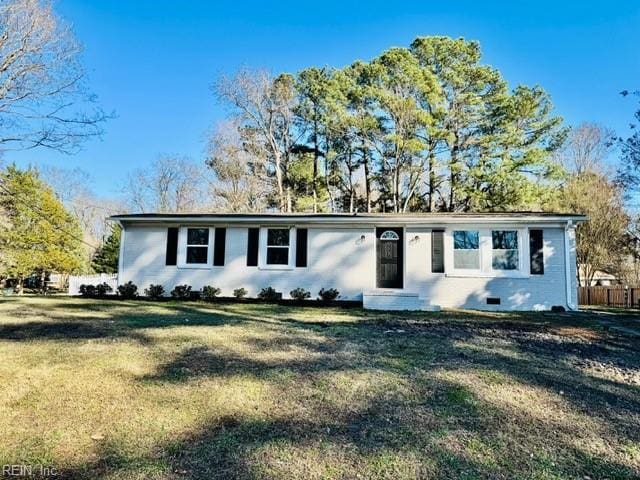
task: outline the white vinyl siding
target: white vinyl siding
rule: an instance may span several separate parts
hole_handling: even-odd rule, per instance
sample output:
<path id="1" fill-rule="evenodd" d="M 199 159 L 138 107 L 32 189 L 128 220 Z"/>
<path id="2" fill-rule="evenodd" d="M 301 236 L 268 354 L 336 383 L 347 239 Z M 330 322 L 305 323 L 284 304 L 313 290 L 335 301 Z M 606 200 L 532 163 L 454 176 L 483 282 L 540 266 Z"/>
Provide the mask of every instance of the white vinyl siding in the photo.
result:
<path id="1" fill-rule="evenodd" d="M 405 275 L 404 290 L 418 293 L 430 303 L 444 307 L 502 310 L 523 310 L 548 309 L 555 305 L 567 305 L 565 254 L 569 254 L 570 280 L 574 281 L 570 290 L 572 303 L 576 302 L 575 273 L 575 242 L 572 228 L 569 233 L 571 241 L 569 251 L 565 253 L 565 233 L 563 227 L 533 222 L 525 225 L 501 224 L 493 225 L 442 225 L 407 226 L 404 240 L 405 254 Z M 366 226 L 340 227 L 327 225 L 305 226 L 308 230 L 308 267 L 303 269 L 285 268 L 272 269 L 247 266 L 247 225 L 238 226 L 227 224 L 225 267 L 212 267 L 212 260 L 206 265 L 186 267 L 180 265 L 184 260 L 186 241 L 182 242 L 182 228 L 179 234 L 178 268 L 165 265 L 167 226 L 179 226 L 175 223 L 154 225 L 126 224 L 121 248 L 119 285 L 132 280 L 141 292 L 151 284 L 162 284 L 168 293 L 178 284 L 189 284 L 197 291 L 207 284 L 221 288 L 221 295 L 231 297 L 234 289 L 242 287 L 248 290 L 248 297 L 255 297 L 262 287 L 272 286 L 287 299 L 292 289 L 299 287 L 309 290 L 314 298 L 321 288 L 337 288 L 344 300 L 361 300 L 363 291 L 375 289 L 376 268 L 375 245 L 375 228 Z M 453 275 L 453 247 L 451 234 L 452 230 L 480 230 L 481 253 L 484 229 L 488 240 L 487 258 L 480 258 L 487 274 Z M 519 230 L 518 242 L 520 271 L 491 271 L 492 255 L 491 234 L 492 230 Z M 528 228 L 543 229 L 544 275 L 529 275 Z M 444 229 L 445 273 L 431 273 L 431 231 Z M 290 233 L 291 265 L 295 265 L 295 228 Z M 501 297 L 501 305 L 487 305 L 486 297 Z M 212 257 L 214 237 L 212 225 L 208 255 Z"/>

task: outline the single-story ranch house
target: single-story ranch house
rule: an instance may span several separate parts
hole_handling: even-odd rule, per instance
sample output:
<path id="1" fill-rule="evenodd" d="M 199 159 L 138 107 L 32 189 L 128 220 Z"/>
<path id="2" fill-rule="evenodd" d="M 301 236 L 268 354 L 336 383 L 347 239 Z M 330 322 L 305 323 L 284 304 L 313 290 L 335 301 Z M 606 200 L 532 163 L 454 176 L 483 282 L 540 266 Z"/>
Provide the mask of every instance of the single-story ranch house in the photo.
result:
<path id="1" fill-rule="evenodd" d="M 479 214 L 435 213 L 431 214 L 130 214 L 111 217 L 123 226 L 118 284 L 133 281 L 141 290 L 152 284 L 162 284 L 167 292 L 180 284 L 189 284 L 196 291 L 207 285 L 220 288 L 223 296 L 231 296 L 234 289 L 244 287 L 252 298 L 264 287 L 272 286 L 287 299 L 291 290 L 300 287 L 310 291 L 314 298 L 321 288 L 336 288 L 344 300 L 362 300 L 365 308 L 423 310 L 451 307 L 498 310 L 545 310 L 557 305 L 572 310 L 577 308 L 575 225 L 587 219 L 581 215 L 542 213 L 505 213 Z"/>

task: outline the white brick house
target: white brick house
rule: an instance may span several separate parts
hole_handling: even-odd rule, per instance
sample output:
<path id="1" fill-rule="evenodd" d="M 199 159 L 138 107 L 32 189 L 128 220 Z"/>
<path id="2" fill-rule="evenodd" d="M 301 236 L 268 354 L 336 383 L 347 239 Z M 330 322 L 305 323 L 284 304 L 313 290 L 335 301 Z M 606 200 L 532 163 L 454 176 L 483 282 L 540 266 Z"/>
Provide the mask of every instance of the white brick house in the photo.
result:
<path id="1" fill-rule="evenodd" d="M 177 284 L 190 284 L 195 291 L 208 284 L 222 289 L 222 296 L 230 296 L 235 288 L 244 288 L 254 297 L 262 287 L 272 286 L 287 299 L 292 289 L 299 287 L 309 290 L 314 299 L 321 288 L 337 288 L 344 300 L 363 300 L 365 308 L 402 309 L 428 309 L 451 307 L 499 310 L 545 310 L 557 305 L 571 310 L 577 307 L 575 224 L 587 219 L 579 215 L 540 213 L 499 213 L 493 214 L 133 214 L 111 217 L 123 226 L 118 283 L 132 281 L 142 290 L 150 284 L 162 284 L 168 292 Z"/>

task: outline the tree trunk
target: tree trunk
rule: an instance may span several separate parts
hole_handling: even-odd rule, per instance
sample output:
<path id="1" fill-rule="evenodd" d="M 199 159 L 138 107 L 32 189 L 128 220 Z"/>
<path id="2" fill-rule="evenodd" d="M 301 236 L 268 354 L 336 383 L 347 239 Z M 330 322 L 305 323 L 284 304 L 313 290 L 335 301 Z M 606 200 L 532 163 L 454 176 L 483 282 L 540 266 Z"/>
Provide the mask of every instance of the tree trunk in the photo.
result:
<path id="1" fill-rule="evenodd" d="M 18 282 L 16 286 L 16 293 L 19 295 L 23 295 L 23 288 L 24 278 L 21 276 L 18 277 Z"/>
<path id="2" fill-rule="evenodd" d="M 399 209 L 399 169 L 398 165 L 394 168 L 393 183 L 393 195 L 394 213 L 398 213 Z"/>
<path id="3" fill-rule="evenodd" d="M 349 213 L 354 213 L 355 199 L 354 200 L 355 195 L 355 191 L 353 181 L 353 172 L 352 155 L 351 151 L 349 154 L 347 166 L 348 166 L 348 170 L 349 192 Z"/>
<path id="4" fill-rule="evenodd" d="M 366 149 L 363 141 L 363 161 L 365 178 L 365 182 L 366 202 L 367 213 L 371 213 L 371 185 L 370 178 L 369 161 Z"/>
<path id="5" fill-rule="evenodd" d="M 435 185 L 435 170 L 434 172 L 435 165 L 435 161 L 433 151 L 430 151 L 428 159 L 429 190 L 428 199 L 428 207 L 427 205 L 428 212 L 433 212 L 435 209 L 435 197 L 434 193 Z"/>
<path id="6" fill-rule="evenodd" d="M 330 210 L 332 213 L 335 212 L 335 201 L 332 190 L 331 191 L 330 184 L 330 168 L 327 159 L 325 155 L 325 181 L 330 204 Z"/>
<path id="7" fill-rule="evenodd" d="M 313 212 L 317 214 L 317 183 L 318 165 L 319 157 L 318 134 L 318 130 L 317 119 L 314 122 L 314 152 L 313 175 L 312 183 L 313 197 Z"/>
<path id="8" fill-rule="evenodd" d="M 452 149 L 450 165 L 450 183 L 449 202 L 449 206 L 448 210 L 451 212 L 455 212 L 455 192 L 457 180 L 457 175 L 456 171 L 458 159 L 457 160 L 458 150 L 458 141 L 456 136 L 454 145 Z"/>
<path id="9" fill-rule="evenodd" d="M 278 193 L 278 198 L 279 208 L 281 212 L 286 212 L 286 203 L 285 199 L 283 181 L 283 177 L 281 167 L 281 159 L 279 155 L 275 155 L 275 171 Z"/>

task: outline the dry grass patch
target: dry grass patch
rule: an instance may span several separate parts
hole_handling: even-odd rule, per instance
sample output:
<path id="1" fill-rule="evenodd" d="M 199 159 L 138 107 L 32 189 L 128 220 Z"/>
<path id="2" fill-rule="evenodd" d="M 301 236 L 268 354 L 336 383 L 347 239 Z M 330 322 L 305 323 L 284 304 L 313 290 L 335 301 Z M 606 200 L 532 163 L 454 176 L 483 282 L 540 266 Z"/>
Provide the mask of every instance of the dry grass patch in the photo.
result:
<path id="1" fill-rule="evenodd" d="M 632 338 L 599 328 L 597 322 L 565 315 L 462 312 L 397 314 L 334 309 L 281 307 L 272 305 L 126 302 L 34 297 L 0 299 L 0 401 L 0 464 L 41 464 L 53 466 L 66 478 L 168 479 L 185 478 L 542 478 L 552 479 L 595 478 L 624 479 L 640 476 L 640 389 L 636 383 L 640 370 L 639 344 Z"/>

